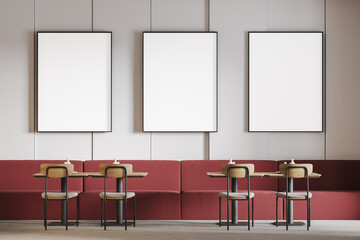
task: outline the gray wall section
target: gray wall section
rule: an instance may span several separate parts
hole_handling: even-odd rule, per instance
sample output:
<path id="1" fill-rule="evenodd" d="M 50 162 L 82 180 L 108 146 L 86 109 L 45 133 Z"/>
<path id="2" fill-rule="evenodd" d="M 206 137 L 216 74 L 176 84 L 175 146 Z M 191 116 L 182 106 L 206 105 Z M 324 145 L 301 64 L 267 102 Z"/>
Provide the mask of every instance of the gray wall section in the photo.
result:
<path id="1" fill-rule="evenodd" d="M 152 17 L 151 26 L 153 31 L 203 31 L 207 30 L 208 24 L 207 25 L 208 15 L 208 0 L 151 0 L 152 4 Z"/>
<path id="2" fill-rule="evenodd" d="M 207 16 L 206 12 L 207 8 L 207 0 L 152 0 L 152 14 L 151 31 L 167 31 L 171 30 L 182 31 L 205 31 L 207 26 Z M 205 159 L 205 150 L 204 133 L 151 133 L 151 159 L 201 159 Z"/>
<path id="3" fill-rule="evenodd" d="M 71 0 L 35 0 L 35 27 L 36 31 L 90 31 L 92 22 L 92 7 L 91 0 L 79 0 L 75 1 Z M 64 159 L 68 158 L 73 159 L 91 159 L 92 148 L 91 143 L 91 133 L 35 133 L 35 159 Z"/>
<path id="4" fill-rule="evenodd" d="M 299 31 L 310 31 L 308 30 L 325 31 L 325 20 L 324 16 L 325 10 L 325 0 L 268 0 L 268 29 L 269 31 L 273 30 L 286 31 L 294 30 Z"/>
<path id="5" fill-rule="evenodd" d="M 359 90 L 360 36 L 358 25 L 360 21 L 360 1 L 356 0 L 177 0 L 35 0 L 0 0 L 0 7 L 0 107 L 1 112 L 0 137 L 0 159 L 110 159 L 114 158 L 129 159 L 270 159 L 360 159 L 360 108 L 356 106 L 360 99 Z M 326 133 L 247 133 L 247 100 L 247 34 L 248 30 L 326 30 L 327 39 L 326 70 L 327 79 L 326 90 Z M 93 26 L 95 30 L 113 31 L 113 133 L 79 133 L 34 133 L 34 49 L 33 30 L 49 31 L 54 30 L 91 31 Z M 142 133 L 142 60 L 141 31 L 205 31 L 209 29 L 219 32 L 219 128 L 217 133 Z"/>
<path id="6" fill-rule="evenodd" d="M 0 159 L 34 159 L 34 136 L 33 132 L 34 126 L 34 83 L 33 60 L 34 54 L 33 45 L 33 27 L 34 7 L 32 1 L 24 0 L 8 1 L 0 1 Z"/>
<path id="7" fill-rule="evenodd" d="M 247 132 L 248 126 L 248 119 L 247 110 L 248 106 L 247 75 L 247 31 L 252 30 L 266 30 L 267 24 L 267 0 L 261 0 L 255 1 L 251 0 L 210 0 L 210 26 L 211 30 L 218 31 L 219 37 L 219 55 L 218 64 L 219 90 L 218 88 L 219 100 L 218 104 L 219 110 L 219 128 L 217 133 L 211 133 L 210 138 L 210 159 L 226 159 L 230 158 L 239 159 L 267 159 L 267 137 L 266 133 L 251 133 Z"/>
<path id="8" fill-rule="evenodd" d="M 94 30 L 101 30 L 112 31 L 112 119 L 112 133 L 94 133 L 94 159 L 150 159 L 150 133 L 142 133 L 142 32 L 150 30 L 150 2 L 146 0 L 128 1 L 130 0 L 94 0 Z"/>
<path id="9" fill-rule="evenodd" d="M 327 120 L 326 149 L 327 159 L 337 159 L 360 160 L 360 109 L 359 105 L 360 101 L 360 49 L 359 45 L 360 41 L 360 1 L 354 0 L 327 0 L 326 14 L 327 18 L 326 24 L 327 40 Z"/>
<path id="10" fill-rule="evenodd" d="M 268 31 L 287 31 L 291 30 L 298 31 L 325 31 L 325 0 L 268 0 Z M 268 133 L 268 159 L 289 159 L 293 158 L 298 159 L 314 159 L 319 160 L 325 158 L 325 133 Z"/>

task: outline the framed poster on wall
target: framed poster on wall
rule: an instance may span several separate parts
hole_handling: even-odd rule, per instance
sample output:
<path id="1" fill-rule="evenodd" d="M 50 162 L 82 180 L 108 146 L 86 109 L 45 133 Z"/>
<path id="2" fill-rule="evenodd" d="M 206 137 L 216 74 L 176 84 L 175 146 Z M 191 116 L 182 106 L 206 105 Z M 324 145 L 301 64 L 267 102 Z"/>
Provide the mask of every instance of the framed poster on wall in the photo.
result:
<path id="1" fill-rule="evenodd" d="M 323 132 L 323 32 L 248 32 L 248 65 L 249 69 L 248 74 L 249 105 L 248 122 L 248 131 L 253 132 Z"/>
<path id="2" fill-rule="evenodd" d="M 217 32 L 143 32 L 143 132 L 213 132 L 217 131 Z"/>
<path id="3" fill-rule="evenodd" d="M 37 116 L 38 132 L 106 132 L 111 131 L 112 124 L 111 120 L 112 110 L 112 98 L 111 94 L 112 90 L 112 32 L 37 32 L 37 39 Z"/>

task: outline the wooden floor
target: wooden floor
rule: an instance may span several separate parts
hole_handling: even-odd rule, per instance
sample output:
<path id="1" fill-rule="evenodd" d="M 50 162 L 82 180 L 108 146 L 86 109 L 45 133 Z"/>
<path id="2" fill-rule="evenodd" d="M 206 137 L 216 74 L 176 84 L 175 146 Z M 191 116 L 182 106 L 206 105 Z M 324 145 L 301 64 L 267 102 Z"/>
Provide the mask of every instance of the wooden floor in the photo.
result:
<path id="1" fill-rule="evenodd" d="M 124 231 L 124 227 L 118 226 L 109 226 L 106 231 L 101 228 L 98 221 L 82 221 L 78 228 L 71 226 L 67 232 L 64 227 L 56 226 L 49 226 L 47 231 L 45 231 L 41 221 L 0 221 L 0 240 L 6 240 L 19 239 L 23 240 L 56 239 L 77 239 L 81 240 L 100 239 L 118 239 L 165 240 L 187 239 L 206 240 L 242 239 L 275 240 L 308 239 L 306 240 L 319 239 L 329 240 L 334 239 L 348 240 L 353 239 L 360 240 L 360 221 L 312 221 L 312 226 L 310 231 L 306 231 L 306 226 L 297 227 L 293 226 L 287 232 L 283 226 L 277 228 L 268 221 L 255 221 L 255 227 L 248 231 L 246 227 L 242 226 L 231 227 L 230 231 L 226 231 L 226 227 L 219 227 L 215 225 L 215 221 L 137 221 L 137 228 L 129 227 L 128 231 Z"/>

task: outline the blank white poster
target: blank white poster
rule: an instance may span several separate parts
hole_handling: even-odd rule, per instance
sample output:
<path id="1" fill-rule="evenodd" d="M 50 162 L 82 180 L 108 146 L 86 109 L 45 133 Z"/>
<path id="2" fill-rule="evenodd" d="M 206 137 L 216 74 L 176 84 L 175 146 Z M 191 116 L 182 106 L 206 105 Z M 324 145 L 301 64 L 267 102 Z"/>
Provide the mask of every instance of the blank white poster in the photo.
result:
<path id="1" fill-rule="evenodd" d="M 38 130 L 40 132 L 102 132 L 111 131 L 111 32 L 38 32 Z"/>
<path id="2" fill-rule="evenodd" d="M 299 132 L 303 131 L 310 132 L 321 132 L 323 124 L 323 41 L 322 32 L 249 32 L 249 126 L 249 131 L 260 131 Z"/>
<path id="3" fill-rule="evenodd" d="M 143 131 L 148 132 L 212 132 L 217 131 L 217 32 L 144 32 L 143 37 L 143 125 Z"/>

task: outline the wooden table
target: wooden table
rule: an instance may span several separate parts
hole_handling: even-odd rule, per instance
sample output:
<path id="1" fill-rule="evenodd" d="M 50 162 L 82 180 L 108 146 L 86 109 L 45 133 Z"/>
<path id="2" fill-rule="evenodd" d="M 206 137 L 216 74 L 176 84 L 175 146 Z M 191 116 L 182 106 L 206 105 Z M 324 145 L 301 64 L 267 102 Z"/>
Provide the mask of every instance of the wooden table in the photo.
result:
<path id="1" fill-rule="evenodd" d="M 305 225 L 305 223 L 303 222 L 294 222 L 293 219 L 293 202 L 291 199 L 289 202 L 289 215 L 288 224 L 291 225 Z M 268 173 L 264 173 L 265 178 L 266 177 L 273 178 L 285 178 L 285 175 L 280 173 L 281 172 L 270 172 Z M 293 192 L 293 178 L 289 178 L 288 185 L 289 192 Z M 321 174 L 312 172 L 309 176 L 309 178 L 320 178 L 321 176 Z M 279 222 L 279 225 L 285 225 L 286 223 Z M 274 224 L 276 224 L 275 222 Z"/>
<path id="2" fill-rule="evenodd" d="M 238 218 L 238 201 L 236 200 L 232 200 L 232 225 L 239 225 Z M 227 176 L 221 172 L 207 172 L 207 174 L 209 177 L 220 178 L 224 178 Z M 232 178 L 231 191 L 233 192 L 237 192 L 238 190 L 238 183 L 237 178 Z M 255 178 L 260 178 L 264 176 L 264 173 L 259 172 L 255 172 L 251 174 L 250 177 Z"/>
<path id="3" fill-rule="evenodd" d="M 119 225 L 123 225 L 123 205 L 122 201 L 118 200 L 117 203 L 117 217 L 116 224 Z M 141 178 L 146 176 L 149 174 L 146 172 L 130 172 L 132 173 L 128 173 L 127 176 L 129 178 Z M 117 192 L 122 192 L 123 190 L 123 178 L 117 178 L 116 181 L 116 188 Z M 98 177 L 98 178 L 102 177 L 103 179 L 104 175 L 103 175 L 99 172 L 88 172 L 89 176 L 94 177 Z M 106 223 L 109 224 L 109 223 L 110 222 Z"/>
<path id="4" fill-rule="evenodd" d="M 48 224 L 51 225 L 65 225 L 66 223 L 66 218 L 65 220 L 66 212 L 66 200 L 61 200 L 61 220 L 60 224 L 55 222 Z M 74 173 L 69 173 L 68 177 L 71 178 L 79 178 L 88 177 L 89 175 L 89 173 L 83 172 L 72 172 Z M 65 192 L 66 191 L 66 187 L 67 181 L 66 183 L 66 178 L 61 178 L 61 192 Z M 35 177 L 39 177 L 41 178 L 46 177 L 46 174 L 41 173 L 37 173 L 32 175 Z M 67 223 L 70 225 L 74 225 L 76 223 Z"/>

